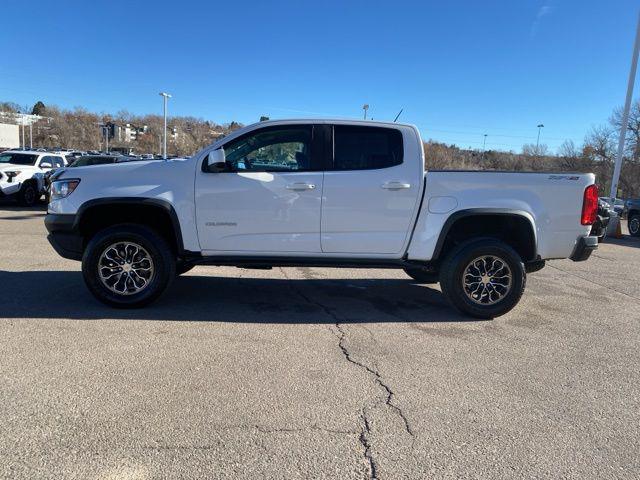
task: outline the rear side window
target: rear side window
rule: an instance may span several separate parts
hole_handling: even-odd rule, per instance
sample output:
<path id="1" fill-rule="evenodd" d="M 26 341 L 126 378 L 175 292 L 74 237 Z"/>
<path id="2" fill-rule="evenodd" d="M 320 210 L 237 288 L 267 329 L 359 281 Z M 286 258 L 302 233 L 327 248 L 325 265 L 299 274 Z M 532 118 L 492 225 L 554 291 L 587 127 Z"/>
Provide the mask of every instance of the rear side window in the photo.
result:
<path id="1" fill-rule="evenodd" d="M 403 158 L 403 145 L 401 132 L 395 129 L 378 127 L 344 126 L 337 124 L 334 128 L 334 170 L 355 170 L 378 169 L 386 168 L 402 164 Z"/>

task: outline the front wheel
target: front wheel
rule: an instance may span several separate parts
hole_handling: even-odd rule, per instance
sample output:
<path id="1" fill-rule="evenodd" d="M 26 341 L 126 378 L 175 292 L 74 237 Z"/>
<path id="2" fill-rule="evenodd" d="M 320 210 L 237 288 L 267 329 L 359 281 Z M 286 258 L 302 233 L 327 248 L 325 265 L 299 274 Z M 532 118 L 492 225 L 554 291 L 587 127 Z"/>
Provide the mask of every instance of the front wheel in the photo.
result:
<path id="1" fill-rule="evenodd" d="M 483 319 L 491 319 L 507 313 L 519 302 L 526 284 L 525 268 L 521 258 L 511 247 L 498 240 L 485 239 L 466 242 L 458 246 L 447 256 L 440 269 L 440 283 L 443 294 L 452 305 L 464 314 Z"/>
<path id="2" fill-rule="evenodd" d="M 22 206 L 31 207 L 35 205 L 39 198 L 38 192 L 36 186 L 30 181 L 24 184 L 18 193 L 18 201 Z"/>
<path id="3" fill-rule="evenodd" d="M 88 288 L 97 299 L 108 305 L 119 308 L 135 308 L 144 306 L 158 298 L 167 288 L 175 276 L 175 259 L 167 242 L 153 230 L 145 226 L 124 224 L 107 228 L 94 236 L 86 247 L 82 262 L 83 277 Z"/>

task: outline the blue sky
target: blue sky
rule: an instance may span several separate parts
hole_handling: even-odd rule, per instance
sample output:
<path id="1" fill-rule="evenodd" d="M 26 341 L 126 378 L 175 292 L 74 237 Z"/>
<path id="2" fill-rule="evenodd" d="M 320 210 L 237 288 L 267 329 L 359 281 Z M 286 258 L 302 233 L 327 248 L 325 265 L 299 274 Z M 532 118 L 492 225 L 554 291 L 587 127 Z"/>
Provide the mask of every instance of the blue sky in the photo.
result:
<path id="1" fill-rule="evenodd" d="M 580 143 L 591 126 L 606 122 L 613 108 L 623 104 L 639 3 L 629 0 L 397 1 L 211 1 L 207 2 L 121 1 L 75 1 L 3 0 L 0 36 L 0 99 L 29 105 L 38 100 L 68 108 L 80 105 L 97 112 L 161 113 L 160 90 L 171 92 L 170 114 L 197 116 L 219 122 L 238 121 L 250 124 L 264 114 L 274 118 L 333 116 L 361 117 L 364 102 L 370 105 L 369 116 L 388 121 L 403 107 L 402 121 L 418 124 L 424 137 L 480 149 L 484 132 L 487 136 L 487 148 L 519 151 L 523 143 L 535 142 L 536 124 L 545 123 L 541 141 L 554 150 L 567 138 Z"/>

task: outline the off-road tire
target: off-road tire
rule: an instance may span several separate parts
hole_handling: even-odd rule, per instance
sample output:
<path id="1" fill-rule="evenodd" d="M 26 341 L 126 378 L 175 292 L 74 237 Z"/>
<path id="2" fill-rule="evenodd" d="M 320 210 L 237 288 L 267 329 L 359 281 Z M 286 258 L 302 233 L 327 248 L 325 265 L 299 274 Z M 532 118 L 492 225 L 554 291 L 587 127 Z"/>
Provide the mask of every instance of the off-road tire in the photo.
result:
<path id="1" fill-rule="evenodd" d="M 435 284 L 439 282 L 439 278 L 438 273 L 434 272 L 428 272 L 424 270 L 417 268 L 404 268 L 404 272 L 416 282 L 423 284 Z"/>
<path id="2" fill-rule="evenodd" d="M 139 308 L 151 303 L 163 294 L 175 276 L 176 270 L 176 262 L 174 254 L 168 244 L 161 235 L 146 226 L 131 224 L 123 224 L 110 227 L 97 233 L 89 242 L 84 252 L 82 262 L 82 271 L 85 283 L 90 292 L 100 301 L 110 306 L 118 308 Z M 120 242 L 131 242 L 144 248 L 151 258 L 153 263 L 154 273 L 146 287 L 139 292 L 127 295 L 117 294 L 105 286 L 100 277 L 98 267 L 101 255 L 109 246 Z"/>
<path id="3" fill-rule="evenodd" d="M 506 244 L 496 239 L 479 239 L 468 241 L 457 246 L 447 255 L 440 269 L 440 284 L 443 294 L 450 304 L 464 314 L 481 319 L 491 319 L 502 315 L 510 311 L 519 301 L 525 288 L 526 280 L 525 268 L 521 258 L 515 250 Z M 504 297 L 492 305 L 482 305 L 473 301 L 464 290 L 463 281 L 464 272 L 468 265 L 475 259 L 486 255 L 498 258 L 507 264 L 511 272 L 511 287 Z"/>

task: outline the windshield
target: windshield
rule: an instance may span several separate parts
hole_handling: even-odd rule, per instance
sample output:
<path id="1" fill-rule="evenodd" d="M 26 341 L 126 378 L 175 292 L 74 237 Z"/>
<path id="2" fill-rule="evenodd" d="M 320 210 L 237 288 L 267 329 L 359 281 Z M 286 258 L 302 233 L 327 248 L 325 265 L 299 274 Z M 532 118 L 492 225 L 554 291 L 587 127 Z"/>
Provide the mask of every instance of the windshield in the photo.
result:
<path id="1" fill-rule="evenodd" d="M 20 165 L 35 165 L 38 155 L 33 154 L 15 153 L 2 153 L 0 156 L 0 163 L 4 163 Z"/>

